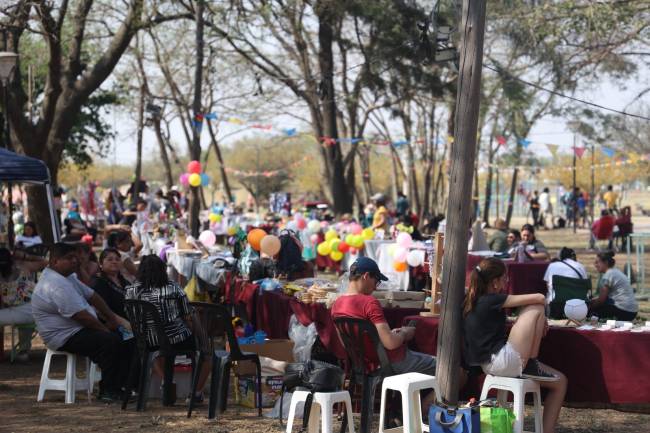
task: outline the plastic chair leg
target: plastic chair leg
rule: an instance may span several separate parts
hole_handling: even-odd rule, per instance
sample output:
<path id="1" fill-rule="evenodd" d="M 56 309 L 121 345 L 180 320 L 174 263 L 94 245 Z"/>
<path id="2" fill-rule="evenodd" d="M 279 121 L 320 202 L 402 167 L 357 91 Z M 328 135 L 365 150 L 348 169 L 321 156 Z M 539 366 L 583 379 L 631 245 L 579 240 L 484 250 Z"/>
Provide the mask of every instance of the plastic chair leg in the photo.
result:
<path id="1" fill-rule="evenodd" d="M 221 372 L 222 368 L 221 363 L 222 357 L 215 354 L 213 357 L 211 373 L 211 380 L 209 402 L 208 415 L 208 419 L 214 419 L 216 416 L 216 409 L 220 394 L 221 384 Z"/>
<path id="2" fill-rule="evenodd" d="M 219 405 L 220 410 L 223 414 L 227 407 L 227 399 L 230 381 L 230 372 L 232 363 L 228 358 L 222 365 L 220 380 Z"/>
<path id="3" fill-rule="evenodd" d="M 373 408 L 374 403 L 375 389 L 378 383 L 378 378 L 365 376 L 363 380 L 363 393 L 361 409 L 361 418 L 360 433 L 370 433 L 370 429 L 372 424 Z"/>
<path id="4" fill-rule="evenodd" d="M 261 366 L 259 358 L 256 358 L 255 362 L 256 366 L 256 398 L 258 409 L 258 416 L 261 417 L 262 415 L 262 389 L 261 370 Z"/>
<path id="5" fill-rule="evenodd" d="M 174 365 L 175 357 L 172 355 L 164 355 L 164 375 L 163 379 L 162 402 L 162 406 L 173 406 L 175 402 L 174 388 L 173 383 L 174 369 Z"/>
<path id="6" fill-rule="evenodd" d="M 124 410 L 126 409 L 131 392 L 132 391 L 134 382 L 136 378 L 137 367 L 140 357 L 137 350 L 134 350 L 133 356 L 131 362 L 128 376 L 123 396 L 121 409 Z"/>
<path id="7" fill-rule="evenodd" d="M 43 401 L 46 388 L 46 385 L 48 381 L 49 376 L 49 372 L 51 365 L 52 352 L 48 350 L 45 357 L 42 372 L 37 398 L 37 402 Z"/>
<path id="8" fill-rule="evenodd" d="M 76 355 L 70 354 L 67 355 L 66 378 L 65 403 L 68 404 L 72 404 L 75 402 L 76 392 Z"/>
<path id="9" fill-rule="evenodd" d="M 202 369 L 203 363 L 203 357 L 200 353 L 196 362 L 195 363 L 193 359 L 193 374 L 191 390 L 190 395 L 190 401 L 189 401 L 187 417 L 190 418 L 191 416 L 194 404 L 194 394 L 195 396 L 199 377 Z"/>
<path id="10" fill-rule="evenodd" d="M 144 411 L 146 407 L 150 381 L 150 374 L 152 358 L 152 354 L 146 353 L 141 359 L 142 363 L 141 365 L 139 385 L 137 408 L 137 411 Z"/>

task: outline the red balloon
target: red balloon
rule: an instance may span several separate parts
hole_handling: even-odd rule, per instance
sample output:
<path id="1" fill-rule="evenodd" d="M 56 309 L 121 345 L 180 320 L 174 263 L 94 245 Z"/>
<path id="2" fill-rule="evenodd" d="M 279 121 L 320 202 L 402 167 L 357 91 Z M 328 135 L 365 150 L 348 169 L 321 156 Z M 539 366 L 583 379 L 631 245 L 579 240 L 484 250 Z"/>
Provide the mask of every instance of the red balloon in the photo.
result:
<path id="1" fill-rule="evenodd" d="M 296 220 L 295 219 L 297 227 L 299 230 L 303 230 L 307 227 L 307 223 L 306 220 L 301 218 Z"/>
<path id="2" fill-rule="evenodd" d="M 195 173 L 199 174 L 201 171 L 201 165 L 199 161 L 193 160 L 188 163 L 187 167 L 187 171 L 190 173 Z"/>
<path id="3" fill-rule="evenodd" d="M 346 253 L 351 250 L 349 249 L 351 248 L 345 241 L 341 241 L 338 246 L 338 250 L 343 253 Z"/>
<path id="4" fill-rule="evenodd" d="M 350 254 L 354 255 L 358 253 L 358 249 L 353 247 L 350 247 L 349 250 Z"/>

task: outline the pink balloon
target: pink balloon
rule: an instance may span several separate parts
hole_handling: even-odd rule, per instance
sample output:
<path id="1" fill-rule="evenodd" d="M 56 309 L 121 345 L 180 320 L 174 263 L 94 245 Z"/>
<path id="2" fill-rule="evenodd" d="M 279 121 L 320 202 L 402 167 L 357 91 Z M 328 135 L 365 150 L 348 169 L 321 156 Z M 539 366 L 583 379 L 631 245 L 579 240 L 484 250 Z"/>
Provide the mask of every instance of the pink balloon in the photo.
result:
<path id="1" fill-rule="evenodd" d="M 180 183 L 184 186 L 188 186 L 189 184 L 189 175 L 188 173 L 184 173 L 180 175 L 179 179 Z"/>
<path id="2" fill-rule="evenodd" d="M 317 244 L 318 242 L 318 235 L 316 234 L 312 234 L 310 237 L 310 239 L 312 243 L 313 244 Z"/>
<path id="3" fill-rule="evenodd" d="M 199 236 L 199 240 L 203 245 L 207 247 L 211 247 L 215 245 L 216 241 L 216 237 L 214 233 L 213 232 L 209 230 L 204 230 Z"/>
<path id="4" fill-rule="evenodd" d="M 399 246 L 405 248 L 403 249 L 407 249 L 411 246 L 412 242 L 412 238 L 411 235 L 405 232 L 401 232 L 396 238 L 396 242 Z M 401 260 L 399 261 L 403 262 L 406 260 Z"/>
<path id="5" fill-rule="evenodd" d="M 301 218 L 302 219 L 296 219 L 296 222 L 295 220 L 298 229 L 300 230 L 304 230 L 307 226 L 307 224 L 306 220 Z"/>
<path id="6" fill-rule="evenodd" d="M 321 228 L 327 228 L 329 225 L 327 221 L 321 221 L 320 226 L 321 224 Z"/>
<path id="7" fill-rule="evenodd" d="M 361 234 L 363 230 L 362 226 L 357 223 L 352 223 L 351 225 L 350 223 L 349 229 L 350 233 L 357 235 Z"/>
<path id="8" fill-rule="evenodd" d="M 396 262 L 406 262 L 408 254 L 408 250 L 402 246 L 398 246 L 395 250 L 393 257 Z"/>

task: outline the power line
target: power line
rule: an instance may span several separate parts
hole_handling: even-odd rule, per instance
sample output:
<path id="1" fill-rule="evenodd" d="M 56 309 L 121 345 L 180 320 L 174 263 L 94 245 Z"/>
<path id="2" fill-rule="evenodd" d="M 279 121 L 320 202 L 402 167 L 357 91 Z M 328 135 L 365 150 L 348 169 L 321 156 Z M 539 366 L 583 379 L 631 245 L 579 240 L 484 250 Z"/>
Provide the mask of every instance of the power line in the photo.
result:
<path id="1" fill-rule="evenodd" d="M 571 96 L 552 90 L 514 76 L 509 76 L 504 78 L 507 80 L 514 80 L 535 88 L 539 90 L 547 92 L 556 96 L 564 98 L 587 105 L 595 107 L 604 110 L 616 113 L 625 116 L 637 118 L 643 120 L 650 121 L 650 117 L 639 115 L 618 110 Z M 498 69 L 485 64 L 483 66 L 491 71 L 499 73 Z"/>

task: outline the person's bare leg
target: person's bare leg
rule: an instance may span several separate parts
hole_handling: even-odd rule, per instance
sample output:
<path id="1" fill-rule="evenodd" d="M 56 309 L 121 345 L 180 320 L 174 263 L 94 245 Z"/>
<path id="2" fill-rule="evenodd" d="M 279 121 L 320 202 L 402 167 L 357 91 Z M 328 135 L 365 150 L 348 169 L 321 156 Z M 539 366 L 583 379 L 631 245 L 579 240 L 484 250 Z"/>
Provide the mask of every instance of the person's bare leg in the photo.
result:
<path id="1" fill-rule="evenodd" d="M 544 370 L 553 374 L 558 377 L 558 381 L 546 382 L 538 382 L 542 388 L 549 390 L 544 401 L 543 420 L 543 427 L 544 433 L 554 433 L 557 425 L 557 421 L 563 404 L 567 388 L 568 381 L 566 376 L 562 373 L 545 364 L 540 363 L 540 365 Z"/>
<path id="2" fill-rule="evenodd" d="M 535 337 L 531 350 L 530 358 L 537 358 L 538 356 L 542 338 L 543 338 L 547 322 L 547 321 L 543 307 L 542 308 L 542 314 L 540 315 L 536 324 Z"/>
<path id="3" fill-rule="evenodd" d="M 201 370 L 199 373 L 199 377 L 197 385 L 197 392 L 202 392 L 203 388 L 204 388 L 211 371 L 212 363 L 212 359 L 209 358 L 204 360 Z"/>
<path id="4" fill-rule="evenodd" d="M 162 379 L 164 375 L 164 358 L 162 357 L 157 357 L 154 361 L 152 367 L 153 373 L 157 376 Z"/>
<path id="5" fill-rule="evenodd" d="M 519 354 L 522 361 L 522 366 L 525 366 L 529 358 L 539 349 L 534 347 L 538 331 L 539 323 L 544 316 L 544 307 L 541 305 L 530 305 L 521 309 L 518 317 L 510 332 L 508 341 Z M 540 334 L 543 334 L 543 327 Z"/>

